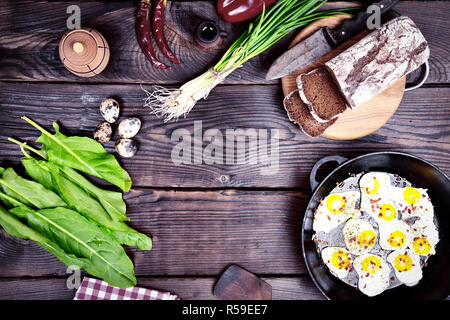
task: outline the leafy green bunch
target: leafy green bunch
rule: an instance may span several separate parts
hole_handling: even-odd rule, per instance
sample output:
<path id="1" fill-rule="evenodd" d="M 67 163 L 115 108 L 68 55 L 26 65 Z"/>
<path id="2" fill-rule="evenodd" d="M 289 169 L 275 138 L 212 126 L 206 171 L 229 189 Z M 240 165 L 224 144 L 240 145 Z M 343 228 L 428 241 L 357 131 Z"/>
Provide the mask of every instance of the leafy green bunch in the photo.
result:
<path id="1" fill-rule="evenodd" d="M 38 245 L 51 253 L 68 266 L 77 266 L 115 286 L 124 288 L 136 285 L 133 263 L 126 254 L 121 244 L 135 246 L 144 250 L 151 250 L 152 242 L 150 238 L 128 226 L 125 222 L 130 220 L 126 215 L 126 205 L 122 197 L 122 193 L 99 188 L 82 175 L 79 171 L 101 178 L 129 192 L 131 186 L 131 180 L 127 172 L 122 168 L 113 155 L 107 152 L 102 145 L 90 138 L 73 136 L 69 137 L 61 133 L 57 124 L 53 124 L 56 133 L 52 134 L 27 117 L 22 118 L 43 133 L 36 142 L 40 142 L 43 147 L 39 150 L 13 139 L 8 139 L 18 144 L 24 154 L 21 162 L 26 172 L 33 180 L 26 179 L 17 174 L 13 168 L 0 168 L 0 197 L 6 208 L 0 206 L 0 224 L 7 233 L 14 236 L 35 241 Z M 40 159 L 33 158 L 25 149 L 37 155 Z"/>

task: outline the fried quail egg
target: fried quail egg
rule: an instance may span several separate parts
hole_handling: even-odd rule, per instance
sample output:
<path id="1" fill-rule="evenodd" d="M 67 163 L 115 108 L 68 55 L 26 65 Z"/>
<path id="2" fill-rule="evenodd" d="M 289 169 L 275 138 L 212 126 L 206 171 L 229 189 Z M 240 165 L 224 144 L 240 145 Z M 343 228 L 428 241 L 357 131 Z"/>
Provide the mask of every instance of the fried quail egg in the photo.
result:
<path id="1" fill-rule="evenodd" d="M 405 248 L 411 243 L 412 235 L 409 225 L 403 221 L 399 220 L 393 220 L 388 224 L 379 224 L 379 231 L 380 233 L 379 238 L 379 242 L 382 249 L 389 250 L 397 250 Z"/>
<path id="2" fill-rule="evenodd" d="M 435 248 L 439 240 L 439 234 L 438 230 L 433 221 L 420 219 L 415 222 L 411 227 L 412 233 L 412 243 L 411 247 L 416 253 L 422 256 L 427 256 L 436 254 Z"/>
<path id="3" fill-rule="evenodd" d="M 382 203 L 377 203 L 374 207 L 374 212 L 373 217 L 379 224 L 388 223 L 391 221 L 394 221 L 397 217 L 397 208 L 393 202 L 391 201 L 382 201 Z"/>
<path id="4" fill-rule="evenodd" d="M 347 221 L 343 229 L 343 233 L 346 246 L 349 252 L 355 255 L 360 255 L 370 251 L 376 242 L 377 236 L 374 229 L 370 223 L 364 220 L 354 218 Z"/>
<path id="5" fill-rule="evenodd" d="M 344 248 L 338 247 L 325 247 L 321 252 L 322 259 L 329 269 L 331 273 L 340 279 L 342 279 L 346 277 L 349 271 L 352 267 L 352 258 L 348 251 Z"/>
<path id="6" fill-rule="evenodd" d="M 434 209 L 426 189 L 412 187 L 410 182 L 399 176 L 382 172 L 371 172 L 353 177 L 352 186 L 359 179 L 358 195 L 354 195 L 350 192 L 341 192 L 346 189 L 340 186 L 333 190 L 333 193 L 321 201 L 314 215 L 313 230 L 325 232 L 315 234 L 316 244 L 321 251 L 321 257 L 333 275 L 348 283 L 355 283 L 353 277 L 358 277 L 358 290 L 370 297 L 380 294 L 388 288 L 403 284 L 414 287 L 422 278 L 422 268 L 427 257 L 436 254 L 439 237 L 439 231 L 435 224 Z"/>
<path id="7" fill-rule="evenodd" d="M 371 172 L 363 175 L 359 182 L 360 188 L 362 193 L 366 195 L 370 198 L 378 197 L 384 193 L 388 192 L 390 187 L 391 187 L 390 178 L 387 173 L 379 172 Z"/>
<path id="8" fill-rule="evenodd" d="M 361 210 L 366 212 L 378 221 L 381 213 L 385 219 L 392 220 L 391 216 L 394 212 L 389 209 L 395 209 L 394 205 L 390 200 L 391 191 L 393 187 L 390 182 L 390 178 L 388 174 L 380 172 L 366 173 L 360 179 L 359 183 L 361 191 Z"/>
<path id="9" fill-rule="evenodd" d="M 422 278 L 422 271 L 420 263 L 420 259 L 419 255 L 412 250 L 409 249 L 405 250 L 400 250 L 392 252 L 387 258 L 388 261 L 392 266 L 395 272 L 396 277 L 403 283 L 408 286 L 413 286 L 417 284 Z"/>
<path id="10" fill-rule="evenodd" d="M 390 267 L 386 261 L 380 257 L 376 255 L 364 254 L 354 259 L 353 265 L 357 273 L 359 278 L 358 283 L 358 288 L 361 292 L 370 297 L 377 295 L 381 293 L 388 288 L 391 270 Z"/>
<path id="11" fill-rule="evenodd" d="M 321 231 L 328 232 L 342 223 L 353 217 L 360 217 L 360 210 L 356 208 L 356 204 L 360 196 L 359 192 L 352 191 L 350 192 L 336 193 L 328 195 L 319 205 L 314 214 L 314 218 L 313 229 L 316 231 Z"/>
<path id="12" fill-rule="evenodd" d="M 427 219 L 432 220 L 434 215 L 434 211 L 433 206 L 429 197 L 426 189 L 407 187 L 403 188 L 394 188 L 392 194 L 392 198 L 398 207 L 403 219 L 414 217 L 418 217 L 422 219 Z"/>

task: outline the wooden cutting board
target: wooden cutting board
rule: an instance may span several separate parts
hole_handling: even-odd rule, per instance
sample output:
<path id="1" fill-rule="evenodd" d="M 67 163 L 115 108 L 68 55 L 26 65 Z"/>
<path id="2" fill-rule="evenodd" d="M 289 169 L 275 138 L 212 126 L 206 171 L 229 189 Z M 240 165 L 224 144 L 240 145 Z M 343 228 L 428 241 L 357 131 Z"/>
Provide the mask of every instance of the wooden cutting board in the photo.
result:
<path id="1" fill-rule="evenodd" d="M 272 288 L 269 284 L 248 271 L 236 265 L 231 265 L 224 273 L 214 287 L 214 295 L 220 299 L 227 300 L 272 300 Z"/>
<path id="2" fill-rule="evenodd" d="M 382 127 L 392 116 L 396 111 L 403 97 L 406 81 L 406 76 L 395 82 L 388 88 L 376 97 L 354 109 L 349 109 L 339 116 L 338 120 L 323 133 L 322 136 L 330 139 L 341 140 L 348 140 L 360 138 L 370 134 Z M 285 96 L 297 89 L 296 79 L 299 74 L 308 72 L 323 65 L 327 61 L 333 58 L 365 36 L 370 31 L 364 31 L 341 45 L 334 50 L 305 68 L 287 76 L 281 79 L 283 92 Z M 289 47 L 289 49 L 318 30 L 322 27 L 327 26 L 333 28 L 339 26 L 344 19 L 349 18 L 347 15 L 338 15 L 319 20 L 309 25 L 301 31 L 292 42 Z"/>

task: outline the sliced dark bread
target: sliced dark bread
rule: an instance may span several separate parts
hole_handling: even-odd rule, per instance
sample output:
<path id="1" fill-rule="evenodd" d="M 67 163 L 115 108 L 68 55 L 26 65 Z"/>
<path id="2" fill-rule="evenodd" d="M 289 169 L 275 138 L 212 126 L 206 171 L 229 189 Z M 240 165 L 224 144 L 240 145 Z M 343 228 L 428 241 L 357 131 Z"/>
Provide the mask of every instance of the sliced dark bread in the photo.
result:
<path id="1" fill-rule="evenodd" d="M 314 70 L 308 73 L 299 75 L 297 78 L 297 83 L 299 90 L 300 96 L 307 105 L 312 115 L 316 121 L 325 123 L 335 118 L 347 109 L 347 104 L 338 87 L 332 78 L 327 69 L 323 67 Z"/>
<path id="2" fill-rule="evenodd" d="M 322 123 L 315 120 L 310 111 L 307 105 L 301 100 L 298 90 L 292 92 L 285 98 L 283 103 L 288 115 L 289 119 L 293 122 L 298 124 L 304 133 L 311 137 L 315 137 L 319 136 L 330 126 L 336 122 L 337 118 L 327 122 Z"/>

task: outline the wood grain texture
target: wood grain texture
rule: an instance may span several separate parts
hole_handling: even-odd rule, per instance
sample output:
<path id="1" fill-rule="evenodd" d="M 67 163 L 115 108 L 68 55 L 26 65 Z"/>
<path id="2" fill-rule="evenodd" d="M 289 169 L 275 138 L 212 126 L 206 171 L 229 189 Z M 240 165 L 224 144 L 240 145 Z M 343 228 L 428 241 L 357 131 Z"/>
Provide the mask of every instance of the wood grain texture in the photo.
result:
<path id="1" fill-rule="evenodd" d="M 450 173 L 448 157 L 450 150 L 450 89 L 445 87 L 421 89 L 406 93 L 398 110 L 383 128 L 366 137 L 351 141 L 335 141 L 322 138 L 315 139 L 306 137 L 296 125 L 290 122 L 282 105 L 283 94 L 279 85 L 239 85 L 218 87 L 207 99 L 200 102 L 187 117 L 176 122 L 165 123 L 142 107 L 145 94 L 138 85 L 95 85 L 83 84 L 15 83 L 2 82 L 0 86 L 0 166 L 18 163 L 21 152 L 17 146 L 7 141 L 6 137 L 13 137 L 27 141 L 34 141 L 40 133 L 19 118 L 26 115 L 50 130 L 52 121 L 60 121 L 64 132 L 68 134 L 90 136 L 102 118 L 99 112 L 100 102 L 107 97 L 115 97 L 122 106 L 121 119 L 128 116 L 139 116 L 143 123 L 141 131 L 136 138 L 139 144 L 139 150 L 135 157 L 120 161 L 131 174 L 135 186 L 154 187 L 190 187 L 211 188 L 246 187 L 281 188 L 309 188 L 309 174 L 313 164 L 322 157 L 335 154 L 352 157 L 371 152 L 388 150 L 408 152 L 432 162 L 446 172 Z M 279 169 L 271 175 L 263 175 L 261 170 L 269 166 L 262 164 L 192 164 L 178 164 L 171 162 L 171 152 L 179 140 L 171 141 L 172 134 L 178 129 L 185 129 L 193 138 L 194 122 L 202 120 L 203 132 L 209 129 L 217 129 L 225 135 L 227 129 L 250 128 L 266 130 L 269 135 L 272 128 L 279 131 Z M 113 151 L 114 141 L 107 144 L 108 151 Z M 203 142 L 204 148 L 210 140 Z"/>
<path id="2" fill-rule="evenodd" d="M 166 36 L 174 52 L 182 61 L 183 65 L 174 67 L 169 71 L 163 71 L 153 67 L 141 52 L 136 39 L 135 26 L 135 1 L 40 1 L 21 0 L 17 1 L 3 1 L 0 8 L 0 79 L 6 80 L 45 81 L 140 83 L 182 83 L 204 72 L 218 61 L 227 48 L 242 32 L 246 27 L 245 23 L 231 25 L 218 18 L 214 2 L 203 1 L 181 2 L 168 2 L 166 17 Z M 69 73 L 60 62 L 57 53 L 59 40 L 67 30 L 66 23 L 67 18 L 66 9 L 71 4 L 80 5 L 83 25 L 96 28 L 104 35 L 111 47 L 111 60 L 105 71 L 100 75 L 88 80 L 79 78 Z M 430 62 L 431 70 L 427 84 L 450 82 L 450 66 L 448 54 L 450 47 L 450 37 L 441 36 L 450 33 L 450 27 L 447 21 L 450 3 L 443 1 L 424 2 L 418 1 L 402 1 L 396 6 L 397 10 L 413 19 L 422 31 L 430 46 L 431 54 Z M 265 81 L 265 75 L 270 65 L 286 48 L 296 32 L 294 32 L 263 54 L 246 63 L 245 67 L 236 71 L 226 80 L 226 84 L 237 84 L 250 83 L 257 84 L 278 83 Z M 219 47 L 209 50 L 205 50 L 193 41 L 194 28 L 203 20 L 212 20 L 218 23 L 224 39 Z M 330 2 L 327 7 L 346 6 L 354 6 L 358 2 Z M 158 51 L 158 56 L 162 61 L 166 60 Z"/>
<path id="3" fill-rule="evenodd" d="M 260 191 L 242 191 L 238 190 L 218 191 L 179 191 L 145 190 L 137 189 L 127 194 L 125 200 L 128 206 L 127 214 L 131 219 L 131 225 L 139 231 L 152 236 L 153 248 L 150 252 L 127 247 L 130 258 L 134 261 L 136 276 L 167 275 L 220 275 L 230 264 L 237 264 L 257 275 L 272 274 L 304 274 L 306 271 L 301 252 L 300 235 L 303 213 L 309 199 L 309 194 L 304 192 Z M 13 237 L 0 230 L 0 277 L 37 277 L 57 275 L 65 275 L 67 267 L 50 254 L 37 246 L 34 242 Z"/>
<path id="4" fill-rule="evenodd" d="M 300 250 L 300 231 L 303 213 L 311 194 L 309 187 L 309 173 L 314 163 L 324 156 L 335 154 L 352 157 L 370 152 L 391 150 L 409 152 L 422 157 L 450 173 L 448 157 L 450 150 L 450 65 L 448 55 L 450 44 L 448 18 L 450 2 L 401 1 L 397 8 L 417 23 L 430 43 L 432 68 L 427 87 L 406 94 L 397 112 L 383 128 L 363 139 L 337 142 L 322 138 L 310 139 L 289 121 L 281 104 L 283 96 L 278 81 L 268 82 L 264 79 L 266 71 L 274 59 L 285 50 L 295 33 L 232 74 L 221 87 L 216 88 L 206 101 L 201 101 L 187 118 L 174 123 L 165 123 L 142 108 L 145 95 L 137 83 L 175 84 L 186 81 L 203 72 L 219 59 L 228 46 L 245 29 L 245 24 L 231 25 L 219 20 L 215 12 L 215 1 L 168 2 L 166 34 L 169 42 L 184 64 L 165 73 L 152 67 L 138 48 L 134 27 L 135 1 L 41 1 L 8 0 L 0 3 L 0 81 L 0 107 L 0 166 L 19 166 L 20 150 L 5 139 L 10 136 L 29 141 L 36 139 L 39 133 L 21 120 L 20 116 L 26 115 L 50 130 L 52 121 L 59 120 L 64 133 L 89 136 L 102 119 L 98 109 L 100 102 L 107 97 L 114 97 L 123 105 L 121 117 L 139 116 L 144 125 L 137 138 L 140 150 L 134 158 L 120 161 L 133 178 L 135 188 L 125 196 L 133 227 L 152 236 L 154 240 L 154 250 L 148 252 L 126 248 L 136 267 L 138 285 L 172 292 L 184 299 L 214 299 L 212 289 L 220 274 L 231 264 L 238 264 L 267 281 L 273 287 L 273 299 L 324 299 L 307 274 Z M 279 169 L 274 175 L 265 176 L 261 174 L 262 165 L 236 164 L 232 165 L 204 164 L 175 165 L 171 160 L 171 152 L 176 143 L 170 139 L 176 129 L 185 129 L 192 134 L 195 120 L 202 120 L 203 130 L 217 129 L 224 133 L 227 128 L 278 129 L 280 138 Z M 0 230 L 0 299 L 72 299 L 75 292 L 66 288 L 66 266 L 32 242 L 12 237 Z M 70 74 L 59 61 L 57 46 L 66 29 L 66 8 L 71 4 L 81 5 L 82 24 L 96 28 L 105 35 L 112 48 L 110 64 L 100 76 L 89 79 L 81 79 Z M 217 20 L 225 38 L 218 48 L 206 51 L 195 45 L 192 38 L 193 28 L 204 19 Z M 113 143 L 108 143 L 107 149 L 113 152 Z M 350 5 L 339 2 L 330 6 Z"/>
<path id="5" fill-rule="evenodd" d="M 74 298 L 76 290 L 67 288 L 66 282 L 67 278 L 39 278 L 37 279 L 0 279 L 0 300 L 70 300 Z M 212 294 L 212 289 L 217 279 L 214 277 L 190 278 L 186 277 L 178 277 L 174 278 L 168 277 L 150 277 L 138 278 L 138 286 L 168 291 L 179 296 L 183 300 L 213 300 L 218 299 Z M 262 278 L 272 286 L 273 290 L 272 300 L 323 300 L 324 298 L 308 276 L 302 277 L 276 277 Z"/>
<path id="6" fill-rule="evenodd" d="M 12 279 L 4 278 L 0 280 L 0 300 L 70 300 L 74 298 L 76 289 L 68 289 L 66 284 L 67 278 L 63 277 L 58 278 Z M 218 299 L 212 294 L 212 289 L 217 279 L 216 277 L 203 277 L 199 278 L 193 277 L 138 277 L 138 286 L 166 291 L 170 292 L 177 295 L 183 300 L 213 300 Z M 303 276 L 267 277 L 261 278 L 272 286 L 272 300 L 325 300 L 325 298 L 314 285 L 311 279 L 307 275 Z"/>
<path id="7" fill-rule="evenodd" d="M 224 300 L 272 300 L 272 288 L 268 283 L 252 273 L 237 265 L 232 265 L 224 272 L 214 286 L 214 295 L 218 298 Z"/>

